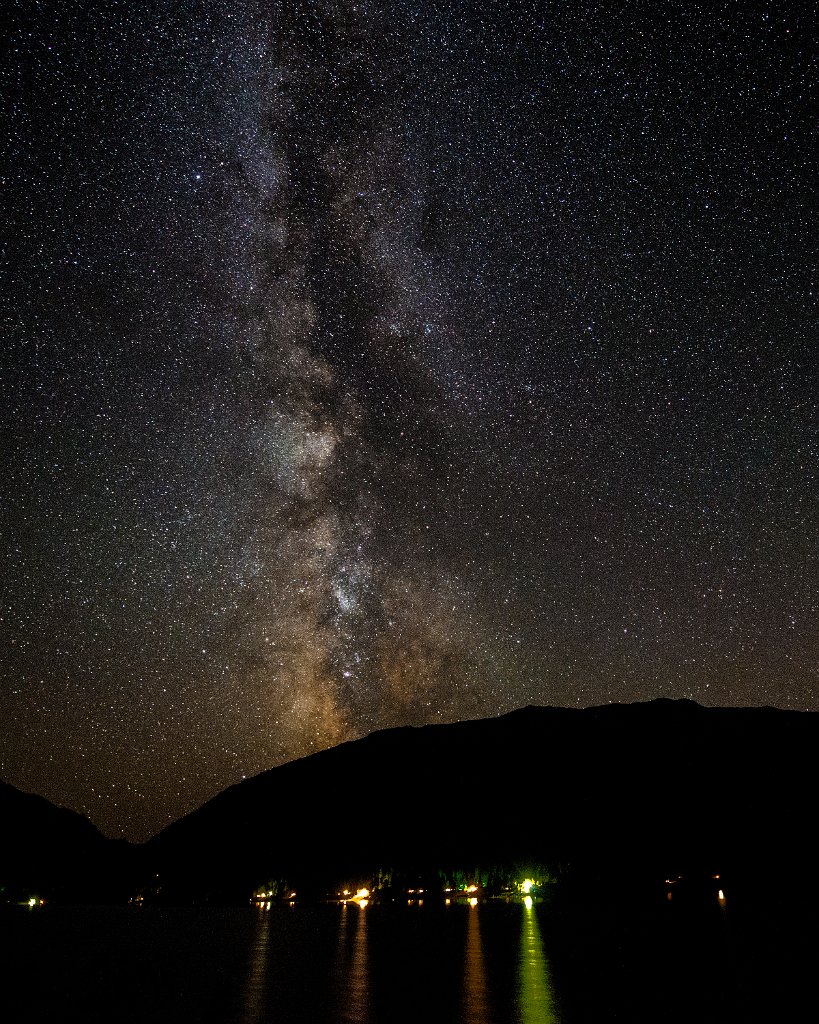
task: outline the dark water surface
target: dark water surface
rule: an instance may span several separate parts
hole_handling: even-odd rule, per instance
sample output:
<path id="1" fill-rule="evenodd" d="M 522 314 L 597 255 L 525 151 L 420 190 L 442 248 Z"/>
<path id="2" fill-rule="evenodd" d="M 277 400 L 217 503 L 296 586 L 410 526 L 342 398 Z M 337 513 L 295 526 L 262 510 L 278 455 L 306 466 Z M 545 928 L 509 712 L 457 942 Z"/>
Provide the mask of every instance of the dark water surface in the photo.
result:
<path id="1" fill-rule="evenodd" d="M 734 921 L 726 904 L 682 912 L 660 907 L 628 917 L 613 909 L 567 909 L 518 903 L 440 906 L 331 906 L 258 909 L 15 909 L 0 919 L 10 950 L 4 960 L 0 1020 L 11 1022 L 218 1022 L 222 1024 L 319 1024 L 323 1022 L 497 1024 L 585 1024 L 589 1022 L 679 1022 L 788 1021 L 815 1015 L 814 980 L 819 962 L 815 930 L 808 921 L 800 933 L 798 910 L 783 924 L 782 919 L 752 912 Z"/>

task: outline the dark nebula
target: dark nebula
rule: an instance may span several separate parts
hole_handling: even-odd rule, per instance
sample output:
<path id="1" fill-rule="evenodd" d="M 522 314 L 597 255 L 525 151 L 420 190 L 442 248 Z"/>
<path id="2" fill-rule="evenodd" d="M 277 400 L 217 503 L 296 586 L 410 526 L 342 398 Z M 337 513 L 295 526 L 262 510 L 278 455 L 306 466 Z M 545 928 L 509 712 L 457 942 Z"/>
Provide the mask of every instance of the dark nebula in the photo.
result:
<path id="1" fill-rule="evenodd" d="M 815 253 L 814 52 L 809 8 L 794 3 L 421 3 L 15 0 L 3 72 L 3 550 L 0 776 L 84 812 L 109 833 L 143 838 L 229 784 L 281 762 L 382 727 L 488 716 L 530 703 L 576 706 L 668 696 L 715 704 L 819 709 L 817 630 L 817 341 L 812 259 Z"/>

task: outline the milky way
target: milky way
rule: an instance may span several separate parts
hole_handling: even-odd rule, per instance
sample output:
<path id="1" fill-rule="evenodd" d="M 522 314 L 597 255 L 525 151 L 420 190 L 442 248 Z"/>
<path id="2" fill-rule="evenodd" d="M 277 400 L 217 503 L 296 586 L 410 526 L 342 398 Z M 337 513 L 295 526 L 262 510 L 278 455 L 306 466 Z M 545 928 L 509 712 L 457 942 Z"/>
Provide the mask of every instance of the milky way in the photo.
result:
<path id="1" fill-rule="evenodd" d="M 817 348 L 814 286 L 811 23 L 798 5 L 575 4 L 121 3 L 18 3 L 1 87 L 7 124 L 3 184 L 4 464 L 1 773 L 7 781 L 84 811 L 107 832 L 142 838 L 241 777 L 378 728 L 498 714 L 529 702 L 573 706 L 670 696 L 726 705 L 762 704 L 817 709 Z"/>

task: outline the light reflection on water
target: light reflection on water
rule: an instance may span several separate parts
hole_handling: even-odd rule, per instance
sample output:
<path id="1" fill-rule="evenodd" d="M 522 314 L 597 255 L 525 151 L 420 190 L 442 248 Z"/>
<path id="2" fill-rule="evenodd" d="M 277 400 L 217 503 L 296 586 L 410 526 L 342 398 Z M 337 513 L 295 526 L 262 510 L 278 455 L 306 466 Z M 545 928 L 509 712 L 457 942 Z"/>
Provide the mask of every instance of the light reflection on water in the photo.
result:
<path id="1" fill-rule="evenodd" d="M 559 1018 L 556 1010 L 548 962 L 545 955 L 535 909 L 530 899 L 526 899 L 523 911 L 519 968 L 519 1001 L 520 1021 L 524 1024 L 559 1024 Z"/>
<path id="2" fill-rule="evenodd" d="M 336 951 L 333 972 L 336 990 L 340 992 L 344 990 L 347 967 L 347 955 L 346 950 L 348 939 L 350 912 L 346 900 L 341 906 Z"/>
<path id="3" fill-rule="evenodd" d="M 467 915 L 461 969 L 453 962 L 452 983 L 461 987 L 460 1024 L 491 1024 L 495 1021 L 518 1021 L 522 1024 L 560 1024 L 553 993 L 549 965 L 544 950 L 535 908 L 529 898 L 520 907 L 520 925 L 514 1006 L 508 998 L 505 1005 L 493 1005 L 491 980 L 482 934 L 482 924 L 493 925 L 492 913 L 500 908 L 470 904 L 460 910 Z M 383 928 L 385 923 L 363 902 L 342 905 L 334 926 L 337 930 L 333 953 L 325 967 L 332 979 L 332 1020 L 360 1024 L 375 1024 L 385 1018 L 372 1006 L 371 989 L 372 984 L 368 924 L 375 928 L 374 942 L 378 945 L 379 926 Z M 283 950 L 270 930 L 284 920 L 278 915 L 260 911 L 250 950 L 242 992 L 241 1011 L 237 1024 L 264 1024 L 280 1017 L 269 1004 L 276 1001 L 276 988 L 282 981 L 280 958 Z M 417 983 L 424 985 L 423 970 Z M 368 922 L 373 912 L 376 918 Z"/>
<path id="4" fill-rule="evenodd" d="M 270 914 L 261 910 L 258 914 L 258 925 L 249 960 L 248 969 L 243 991 L 243 1013 L 241 1018 L 242 1024 L 258 1024 L 263 1018 L 268 982 L 268 970 L 270 926 Z"/>
<path id="5" fill-rule="evenodd" d="M 334 981 L 335 999 L 335 1019 L 353 1024 L 366 1024 L 370 1019 L 369 975 L 370 971 L 368 948 L 366 900 L 341 903 L 335 958 L 332 974 Z"/>
<path id="6" fill-rule="evenodd" d="M 477 907 L 471 907 L 468 916 L 468 921 L 464 960 L 463 1001 L 462 1020 L 463 1024 L 487 1024 L 492 1019 L 490 1011 L 483 948 L 480 929 L 480 912 Z"/>
<path id="7" fill-rule="evenodd" d="M 355 1024 L 363 1024 L 369 1020 L 369 974 L 367 928 L 368 911 L 366 909 L 366 901 L 362 900 L 355 914 L 356 919 L 354 946 L 348 974 L 347 999 L 342 1018 Z"/>
<path id="8" fill-rule="evenodd" d="M 0 931 L 9 935 L 4 963 L 10 983 L 0 987 L 0 1021 L 35 1024 L 81 1014 L 86 1024 L 178 1024 L 189 1020 L 202 1024 L 387 1024 L 586 1024 L 617 1019 L 632 1024 L 803 1020 L 805 1006 L 813 1005 L 817 920 L 811 905 L 785 906 L 747 899 L 726 883 L 722 901 L 715 889 L 706 900 L 665 902 L 660 891 L 655 904 L 640 903 L 632 915 L 623 901 L 610 906 L 486 902 L 471 910 L 462 900 L 448 908 L 428 900 L 423 908 L 371 903 L 369 907 L 273 907 L 269 910 L 183 908 L 47 908 L 41 913 L 0 913 Z"/>

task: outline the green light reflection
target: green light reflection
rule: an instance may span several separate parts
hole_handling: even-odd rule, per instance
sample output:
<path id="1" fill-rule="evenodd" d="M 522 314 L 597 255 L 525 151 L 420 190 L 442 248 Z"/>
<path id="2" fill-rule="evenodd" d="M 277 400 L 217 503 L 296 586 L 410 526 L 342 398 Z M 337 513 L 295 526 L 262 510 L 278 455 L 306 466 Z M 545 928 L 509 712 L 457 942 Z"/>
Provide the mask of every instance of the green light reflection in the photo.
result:
<path id="1" fill-rule="evenodd" d="M 556 1009 L 548 962 L 545 955 L 535 909 L 530 899 L 524 903 L 519 966 L 519 1018 L 522 1024 L 559 1024 L 560 1019 Z"/>

